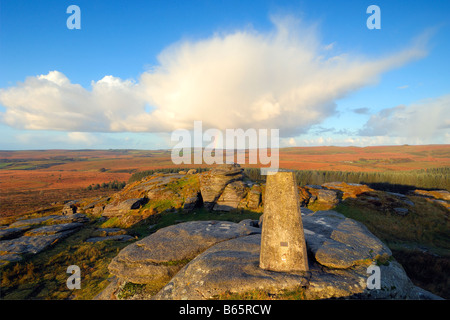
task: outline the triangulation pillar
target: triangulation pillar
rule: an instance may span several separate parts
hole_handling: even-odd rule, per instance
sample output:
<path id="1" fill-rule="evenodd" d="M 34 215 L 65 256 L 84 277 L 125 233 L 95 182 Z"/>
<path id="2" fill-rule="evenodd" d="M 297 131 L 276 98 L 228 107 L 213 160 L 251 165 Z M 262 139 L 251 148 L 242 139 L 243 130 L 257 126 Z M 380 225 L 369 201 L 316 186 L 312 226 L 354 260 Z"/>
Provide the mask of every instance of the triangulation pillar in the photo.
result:
<path id="1" fill-rule="evenodd" d="M 260 268 L 273 271 L 284 272 L 307 271 L 309 270 L 308 266 L 307 253 L 300 208 L 297 183 L 293 172 L 280 171 L 274 174 L 267 175 L 266 186 L 264 201 L 264 212 L 261 241 L 260 262 Z"/>

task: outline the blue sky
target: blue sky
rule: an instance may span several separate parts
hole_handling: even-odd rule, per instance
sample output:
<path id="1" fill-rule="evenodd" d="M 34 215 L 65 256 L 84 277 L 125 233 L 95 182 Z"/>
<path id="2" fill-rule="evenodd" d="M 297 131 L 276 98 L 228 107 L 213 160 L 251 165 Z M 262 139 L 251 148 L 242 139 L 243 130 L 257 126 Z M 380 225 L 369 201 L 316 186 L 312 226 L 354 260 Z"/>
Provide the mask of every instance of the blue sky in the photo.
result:
<path id="1" fill-rule="evenodd" d="M 339 145 L 372 145 L 450 143 L 450 118 L 447 111 L 450 107 L 450 42 L 450 1 L 162 1 L 44 0 L 40 1 L 0 0 L 0 149 L 67 149 L 88 148 L 97 149 L 120 148 L 157 149 L 171 147 L 170 134 L 175 129 L 191 129 L 194 120 L 202 120 L 207 128 L 279 128 L 282 146 Z M 377 4 L 381 10 L 381 30 L 369 30 L 366 26 L 367 6 Z M 81 9 L 81 30 L 68 30 L 66 8 L 74 3 Z"/>

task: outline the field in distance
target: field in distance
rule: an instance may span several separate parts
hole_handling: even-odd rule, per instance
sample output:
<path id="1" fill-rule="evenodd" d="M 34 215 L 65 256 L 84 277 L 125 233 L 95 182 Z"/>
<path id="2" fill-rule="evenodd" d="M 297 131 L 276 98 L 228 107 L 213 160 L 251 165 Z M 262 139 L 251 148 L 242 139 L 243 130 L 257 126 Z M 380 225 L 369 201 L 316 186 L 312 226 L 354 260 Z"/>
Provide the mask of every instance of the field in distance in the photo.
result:
<path id="1" fill-rule="evenodd" d="M 112 181 L 126 182 L 134 172 L 175 167 L 171 160 L 171 150 L 37 150 L 35 151 L 0 151 L 0 217 L 20 215 L 32 211 L 43 209 L 53 203 L 81 198 L 110 194 L 117 191 L 108 187 Z M 450 145 L 431 145 L 415 146 L 405 145 L 403 146 L 352 147 L 297 147 L 280 149 L 280 168 L 303 170 L 314 170 L 374 172 L 401 171 L 450 167 Z M 183 167 L 192 168 L 200 165 L 184 165 L 178 167 L 181 171 Z M 98 185 L 103 187 L 86 190 L 90 186 Z M 255 165 L 241 165 L 251 167 Z"/>

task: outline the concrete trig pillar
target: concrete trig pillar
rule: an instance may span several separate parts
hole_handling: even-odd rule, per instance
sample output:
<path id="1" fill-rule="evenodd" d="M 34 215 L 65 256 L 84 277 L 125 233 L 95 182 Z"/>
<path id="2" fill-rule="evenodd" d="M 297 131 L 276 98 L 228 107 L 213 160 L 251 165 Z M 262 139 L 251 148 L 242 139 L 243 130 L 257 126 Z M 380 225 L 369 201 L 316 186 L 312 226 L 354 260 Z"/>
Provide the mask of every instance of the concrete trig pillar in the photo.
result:
<path id="1" fill-rule="evenodd" d="M 281 171 L 267 176 L 264 204 L 264 216 L 261 240 L 260 263 L 260 268 L 273 271 L 283 272 L 308 271 L 308 267 L 307 252 L 300 209 L 298 191 L 296 180 L 293 172 Z"/>

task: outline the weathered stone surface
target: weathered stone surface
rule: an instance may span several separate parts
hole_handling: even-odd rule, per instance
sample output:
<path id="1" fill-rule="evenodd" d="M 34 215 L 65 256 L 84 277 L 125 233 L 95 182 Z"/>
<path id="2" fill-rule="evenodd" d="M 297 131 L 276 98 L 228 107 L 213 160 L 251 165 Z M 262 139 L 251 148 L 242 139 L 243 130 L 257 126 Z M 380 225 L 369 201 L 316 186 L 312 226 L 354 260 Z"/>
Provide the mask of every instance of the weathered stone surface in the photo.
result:
<path id="1" fill-rule="evenodd" d="M 348 263 L 345 269 L 342 264 L 335 267 L 327 266 L 314 259 L 309 260 L 309 271 L 293 273 L 275 272 L 259 268 L 261 235 L 255 232 L 256 221 L 246 219 L 237 224 L 231 224 L 230 229 L 237 230 L 236 227 L 250 228 L 249 232 L 238 232 L 238 238 L 221 241 L 214 240 L 208 243 L 215 243 L 205 250 L 194 250 L 202 253 L 196 254 L 192 251 L 178 254 L 178 249 L 191 243 L 188 239 L 196 238 L 198 234 L 205 236 L 206 227 L 216 235 L 227 229 L 227 222 L 210 221 L 196 224 L 189 222 L 161 229 L 158 237 L 147 237 L 145 243 L 134 243 L 121 251 L 123 271 L 148 276 L 143 282 L 136 281 L 136 277 L 128 277 L 123 273 L 112 272 L 116 277 L 104 293 L 98 295 L 97 299 L 114 299 L 118 284 L 127 282 L 142 283 L 168 283 L 153 297 L 139 294 L 128 299 L 210 299 L 225 293 L 242 293 L 259 290 L 273 294 L 299 289 L 306 299 L 352 298 L 361 299 L 441 299 L 436 296 L 413 285 L 401 266 L 394 260 L 385 257 L 391 252 L 361 224 L 333 211 L 322 211 L 303 215 L 307 246 L 313 255 L 329 241 L 334 245 L 329 247 L 330 255 L 336 255 L 335 261 L 348 255 L 353 256 L 356 263 Z M 384 258 L 380 266 L 381 278 L 381 289 L 367 289 L 367 281 L 370 274 L 366 270 L 380 253 Z M 176 259 L 197 256 L 189 262 L 176 266 Z M 172 260 L 164 260 L 164 247 L 167 243 L 169 247 L 167 251 Z M 336 257 L 340 251 L 344 253 L 343 257 Z M 184 237 L 182 230 L 190 234 Z M 345 243 L 348 247 L 338 246 Z M 337 251 L 331 252 L 335 246 Z M 150 248 L 157 248 L 154 252 Z M 171 241 L 177 244 L 172 246 Z"/>
<path id="2" fill-rule="evenodd" d="M 4 255 L 0 255 L 0 267 L 1 267 L 8 264 L 12 262 L 17 262 L 22 260 L 23 259 L 21 255 L 17 254 L 6 254 Z"/>
<path id="3" fill-rule="evenodd" d="M 278 173 L 267 176 L 264 210 L 264 221 L 262 231 L 262 235 L 260 263 L 260 267 L 267 270 L 284 272 L 295 271 L 308 271 L 307 255 L 300 208 L 298 194 L 297 184 L 293 172 L 278 172 Z"/>
<path id="4" fill-rule="evenodd" d="M 62 210 L 62 214 L 64 215 L 73 214 L 77 213 L 78 209 L 79 202 L 78 200 L 74 200 L 65 204 Z"/>
<path id="5" fill-rule="evenodd" d="M 311 198 L 312 196 L 310 192 L 308 191 L 307 187 L 300 187 L 298 188 L 299 192 L 299 201 L 301 206 L 303 207 L 307 206 L 310 202 L 313 203 L 313 202 L 316 198 L 314 195 L 314 198 Z"/>
<path id="6" fill-rule="evenodd" d="M 85 214 L 77 213 L 75 214 L 63 216 L 59 215 L 60 216 L 55 216 L 51 219 L 46 221 L 47 224 L 54 224 L 73 223 L 77 222 L 84 223 L 88 221 L 89 221 L 89 219 Z"/>
<path id="7" fill-rule="evenodd" d="M 185 199 L 183 206 L 183 211 L 186 212 L 191 212 L 201 204 L 201 195 L 197 192 L 195 192 L 193 193 Z"/>
<path id="8" fill-rule="evenodd" d="M 361 265 L 346 269 L 337 269 L 321 268 L 320 265 L 315 265 L 310 269 L 311 277 L 307 288 L 304 293 L 306 299 L 354 298 L 359 299 L 418 299 L 425 298 L 420 289 L 414 286 L 407 276 L 400 264 L 392 260 L 387 266 L 383 265 L 380 266 L 381 282 L 381 289 L 371 289 L 367 288 L 367 280 L 370 274 L 366 273 L 369 265 Z"/>
<path id="9" fill-rule="evenodd" d="M 121 278 L 134 283 L 146 283 L 157 280 L 165 279 L 175 274 L 188 260 L 193 258 L 204 250 L 218 242 L 254 233 L 260 232 L 260 229 L 248 226 L 230 222 L 208 221 L 195 221 L 175 225 L 162 229 L 139 241 L 128 246 L 120 251 L 118 255 L 114 258 L 108 267 L 111 273 Z"/>
<path id="10" fill-rule="evenodd" d="M 92 209 L 92 213 L 95 215 L 101 215 L 105 207 L 103 206 L 96 206 Z"/>
<path id="11" fill-rule="evenodd" d="M 103 216 L 105 216 L 109 217 L 121 215 L 126 213 L 131 210 L 140 208 L 145 202 L 145 198 L 137 198 L 135 199 L 128 199 L 123 201 L 118 204 L 113 204 L 113 203 L 106 205 L 103 211 Z"/>
<path id="12" fill-rule="evenodd" d="M 0 263 L 1 266 L 7 262 L 18 261 L 22 254 L 36 254 L 71 234 L 81 228 L 88 219 L 84 214 L 78 213 L 64 216 L 56 215 L 52 215 L 36 218 L 23 220 L 19 220 L 11 224 L 9 228 L 1 230 L 0 234 L 3 234 L 3 238 L 0 241 L 0 260 L 5 262 Z M 23 231 L 26 233 L 22 235 Z M 46 224 L 43 226 L 39 225 Z"/>
<path id="13" fill-rule="evenodd" d="M 39 225 L 43 223 L 58 217 L 57 215 L 48 215 L 50 216 L 45 216 L 37 218 L 28 219 L 18 220 L 11 224 L 10 227 L 10 228 L 14 228 L 26 226 L 34 226 Z"/>
<path id="14" fill-rule="evenodd" d="M 307 215 L 314 213 L 314 211 L 305 207 L 301 207 L 301 214 L 302 216 Z"/>
<path id="15" fill-rule="evenodd" d="M 395 208 L 392 210 L 396 211 L 394 212 L 402 216 L 406 216 L 409 212 L 410 211 L 406 208 Z"/>
<path id="16" fill-rule="evenodd" d="M 259 185 L 253 185 L 251 188 L 251 189 L 248 196 L 248 201 L 247 205 L 249 209 L 256 209 L 259 207 L 261 203 L 261 199 L 262 195 L 261 188 Z"/>
<path id="17" fill-rule="evenodd" d="M 116 300 L 116 298 L 115 294 L 117 290 L 122 284 L 124 281 L 114 276 L 110 278 L 107 280 L 111 283 L 101 292 L 92 299 L 94 300 Z"/>
<path id="18" fill-rule="evenodd" d="M 6 240 L 19 237 L 20 236 L 31 227 L 25 226 L 24 227 L 8 228 L 0 230 L 0 240 Z"/>
<path id="19" fill-rule="evenodd" d="M 257 234 L 238 238 L 220 243 L 210 248 L 198 256 L 181 270 L 177 274 L 153 299 L 197 299 L 210 299 L 216 296 L 227 292 L 236 293 L 244 293 L 257 289 L 267 291 L 271 293 L 277 293 L 283 290 L 293 290 L 308 284 L 308 273 L 288 273 L 267 271 L 259 268 L 259 256 L 261 236 Z"/>
<path id="20" fill-rule="evenodd" d="M 354 198 L 364 193 L 366 193 L 374 191 L 374 190 L 367 186 L 367 185 L 354 183 L 336 182 L 328 182 L 330 183 L 326 183 L 322 184 L 322 187 L 324 187 L 328 189 L 333 189 L 341 191 L 343 194 L 342 198 L 344 199 L 349 198 Z"/>
<path id="21" fill-rule="evenodd" d="M 68 223 L 60 224 L 45 226 L 33 229 L 25 233 L 25 236 L 36 236 L 49 235 L 53 235 L 64 231 L 77 229 L 82 227 L 84 223 L 78 222 L 71 222 L 73 223 Z"/>
<path id="22" fill-rule="evenodd" d="M 24 227 L 27 226 L 31 227 L 43 224 L 60 224 L 74 222 L 85 222 L 89 220 L 86 215 L 79 213 L 68 215 L 50 215 L 37 218 L 18 220 L 11 224 L 10 228 Z"/>
<path id="23" fill-rule="evenodd" d="M 226 187 L 229 183 L 243 179 L 242 169 L 239 164 L 223 164 L 225 165 L 220 165 L 213 169 L 200 175 L 200 189 L 204 204 L 205 208 L 212 209 L 222 193 Z"/>
<path id="24" fill-rule="evenodd" d="M 360 264 L 365 264 L 373 259 L 383 256 L 388 257 L 392 255 L 391 250 L 377 238 L 362 224 L 354 220 L 346 218 L 342 215 L 333 211 L 320 211 L 303 217 L 303 222 L 305 230 L 305 237 L 308 248 L 314 255 L 316 260 L 323 265 L 332 268 L 348 268 Z"/>
<path id="25" fill-rule="evenodd" d="M 81 209 L 83 210 L 87 210 L 97 208 L 103 208 L 107 202 L 109 199 L 110 201 L 110 197 L 104 196 L 100 196 L 95 199 L 88 202 L 83 205 Z"/>
<path id="26" fill-rule="evenodd" d="M 366 286 L 369 275 L 366 270 L 370 264 L 359 265 L 346 269 L 324 268 L 315 262 L 311 262 L 309 272 L 297 273 L 272 272 L 258 268 L 260 241 L 261 236 L 257 234 L 222 242 L 208 249 L 197 257 L 184 267 L 152 298 L 157 300 L 164 299 L 174 299 L 178 300 L 187 299 L 210 299 L 225 293 L 243 293 L 258 290 L 272 294 L 280 293 L 284 291 L 301 290 L 306 299 L 354 298 L 359 299 L 441 299 L 428 292 L 413 285 L 400 264 L 393 260 L 384 265 L 380 265 L 381 289 L 371 289 Z"/>
<path id="27" fill-rule="evenodd" d="M 176 180 L 184 177 L 185 175 L 170 173 L 165 174 L 157 173 L 152 176 L 146 181 L 140 183 L 134 186 L 130 190 L 126 190 L 128 194 L 143 194 L 147 193 L 148 198 L 152 198 L 155 192 L 157 192 L 159 188 L 163 189 L 166 185 Z"/>
<path id="28" fill-rule="evenodd" d="M 217 200 L 217 201 L 213 208 L 214 211 L 230 211 L 238 208 L 239 204 L 246 195 L 246 187 L 242 181 L 238 180 L 239 181 L 234 181 L 228 184 L 225 188 L 223 192 Z"/>
<path id="29" fill-rule="evenodd" d="M 308 186 L 307 190 L 311 195 L 308 204 L 312 204 L 313 203 L 318 204 L 324 209 L 331 209 L 335 207 L 339 202 L 339 198 L 337 192 L 333 190 L 329 190 L 321 188 L 322 189 L 318 189 L 310 188 Z"/>
<path id="30" fill-rule="evenodd" d="M 6 240 L 0 241 L 0 252 L 3 252 L 17 254 L 28 254 L 30 253 L 35 254 L 40 252 L 49 246 L 66 237 L 74 232 L 74 230 L 68 230 L 53 234 L 49 235 L 31 236 L 22 236 L 22 237 L 10 240 Z"/>

